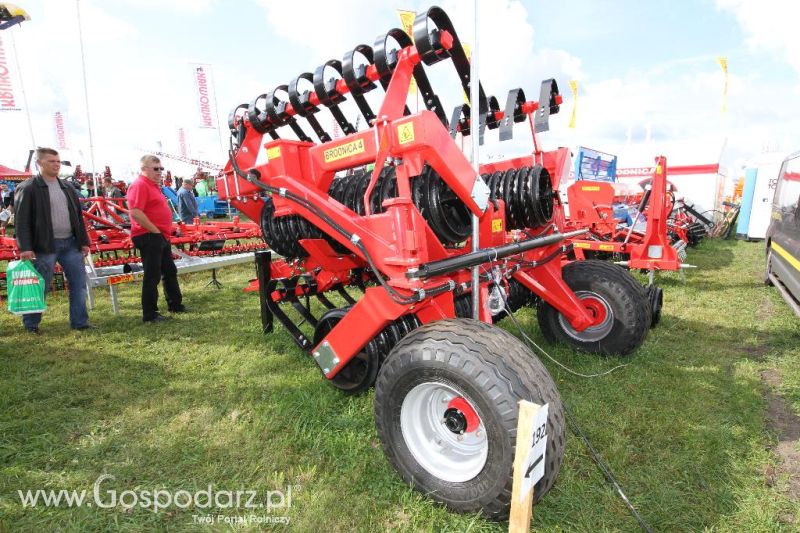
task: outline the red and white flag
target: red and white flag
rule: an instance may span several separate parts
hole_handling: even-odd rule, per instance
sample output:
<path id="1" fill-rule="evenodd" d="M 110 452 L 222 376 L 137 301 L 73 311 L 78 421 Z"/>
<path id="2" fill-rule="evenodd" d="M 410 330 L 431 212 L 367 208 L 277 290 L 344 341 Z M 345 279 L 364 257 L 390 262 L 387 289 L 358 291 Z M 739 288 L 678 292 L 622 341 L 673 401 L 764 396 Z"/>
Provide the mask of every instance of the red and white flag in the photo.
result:
<path id="1" fill-rule="evenodd" d="M 67 149 L 66 136 L 64 120 L 63 114 L 59 111 L 54 113 L 54 122 L 56 138 L 56 145 L 59 150 Z"/>
<path id="2" fill-rule="evenodd" d="M 2 37 L 2 33 L 0 33 L 0 111 L 21 111 L 20 103 L 17 98 L 16 85 L 14 81 L 14 72 L 11 63 L 11 59 L 8 54 L 6 44 Z"/>
<path id="3" fill-rule="evenodd" d="M 216 129 L 216 111 L 214 105 L 214 100 L 211 65 L 196 63 L 190 63 L 194 80 L 196 93 L 195 97 L 198 106 L 200 122 L 199 128 Z"/>
<path id="4" fill-rule="evenodd" d="M 188 149 L 187 151 L 187 146 L 185 130 L 183 128 L 179 128 L 178 132 L 178 136 L 180 155 L 183 157 L 187 157 Z"/>

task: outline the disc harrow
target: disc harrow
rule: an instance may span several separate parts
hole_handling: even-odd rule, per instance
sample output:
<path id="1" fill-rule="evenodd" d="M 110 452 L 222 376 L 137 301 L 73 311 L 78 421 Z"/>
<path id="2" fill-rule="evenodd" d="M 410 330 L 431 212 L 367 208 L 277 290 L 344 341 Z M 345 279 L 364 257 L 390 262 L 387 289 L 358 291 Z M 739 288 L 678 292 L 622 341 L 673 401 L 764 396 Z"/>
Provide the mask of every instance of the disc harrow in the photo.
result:
<path id="1" fill-rule="evenodd" d="M 504 518 L 509 508 L 512 455 L 487 453 L 489 442 L 505 442 L 497 449 L 512 450 L 514 430 L 498 405 L 516 406 L 521 399 L 550 404 L 548 456 L 553 458 L 534 491 L 538 501 L 554 483 L 563 453 L 564 417 L 553 380 L 524 343 L 490 324 L 523 307 L 534 306 L 550 320 L 542 323 L 547 337 L 561 339 L 587 352 L 628 354 L 642 343 L 648 330 L 643 319 L 618 321 L 615 315 L 650 317 L 649 298 L 627 272 L 598 267 L 573 269 L 568 279 L 562 276 L 562 258 L 573 249 L 569 240 L 588 231 L 561 232 L 555 179 L 569 166 L 569 150 L 540 151 L 535 136 L 549 129 L 549 115 L 557 113 L 562 100 L 554 79 L 542 81 L 538 101 L 528 101 L 520 88 L 508 91 L 504 107 L 476 81 L 478 102 L 470 101 L 470 62 L 446 13 L 436 6 L 418 15 L 413 25 L 413 37 L 396 28 L 378 36 L 372 46 L 362 44 L 235 107 L 228 117 L 231 135 L 228 165 L 217 179 L 221 197 L 261 225 L 263 237 L 274 253 L 257 253 L 258 286 L 264 332 L 271 332 L 276 317 L 302 350 L 310 354 L 329 383 L 348 394 L 362 391 L 376 384 L 376 422 L 388 458 L 406 480 L 457 510 Z M 457 142 L 496 131 L 501 142 L 513 138 L 514 125 L 529 122 L 536 149 L 530 155 L 473 166 Z M 458 81 L 452 94 L 434 93 L 427 71 L 449 65 Z M 413 79 L 424 109 L 411 111 L 407 97 Z M 324 128 L 328 123 L 344 132 L 342 139 Z M 376 92 L 384 92 L 378 109 L 373 107 Z M 499 482 L 483 480 L 482 475 L 501 476 Z M 472 124 L 472 106 L 479 122 Z M 603 283 L 593 282 L 602 271 Z"/>

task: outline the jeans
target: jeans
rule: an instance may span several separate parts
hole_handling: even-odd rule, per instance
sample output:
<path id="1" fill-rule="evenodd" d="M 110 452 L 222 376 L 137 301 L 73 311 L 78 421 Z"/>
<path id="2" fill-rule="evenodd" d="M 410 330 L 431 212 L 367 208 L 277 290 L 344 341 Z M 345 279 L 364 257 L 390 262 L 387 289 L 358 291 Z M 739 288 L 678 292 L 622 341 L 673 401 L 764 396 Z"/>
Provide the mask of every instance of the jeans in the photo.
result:
<path id="1" fill-rule="evenodd" d="M 70 327 L 75 328 L 80 328 L 88 325 L 88 314 L 86 306 L 87 289 L 86 284 L 86 275 L 82 253 L 75 238 L 71 237 L 67 239 L 54 239 L 55 252 L 47 254 L 36 254 L 33 264 L 36 269 L 43 277 L 47 294 L 53 279 L 55 263 L 59 263 L 66 277 L 68 284 Z M 22 315 L 23 325 L 29 330 L 38 328 L 42 316 L 41 312 Z"/>
<path id="2" fill-rule="evenodd" d="M 177 269 L 172 257 L 171 246 L 168 240 L 162 234 L 149 233 L 132 238 L 133 245 L 140 251 L 143 267 L 143 275 L 141 301 L 144 322 L 152 320 L 158 315 L 158 287 L 159 281 L 163 280 L 163 286 L 168 307 L 172 311 L 179 311 L 183 309 L 181 293 L 177 278 Z"/>

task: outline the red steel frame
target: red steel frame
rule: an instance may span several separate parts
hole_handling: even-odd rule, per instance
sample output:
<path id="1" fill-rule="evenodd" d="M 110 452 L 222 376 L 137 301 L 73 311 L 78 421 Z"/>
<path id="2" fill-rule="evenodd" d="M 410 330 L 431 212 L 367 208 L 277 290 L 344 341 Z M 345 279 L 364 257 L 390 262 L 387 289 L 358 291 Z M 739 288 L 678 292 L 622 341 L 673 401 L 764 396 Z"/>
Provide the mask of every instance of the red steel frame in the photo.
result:
<path id="1" fill-rule="evenodd" d="M 238 167 L 245 171 L 256 169 L 260 174 L 260 181 L 272 187 L 289 191 L 323 210 L 329 219 L 349 233 L 357 235 L 389 285 L 405 296 L 453 281 L 456 286 L 469 286 L 470 272 L 465 270 L 423 280 L 406 276 L 424 263 L 447 258 L 470 250 L 469 244 L 460 250 L 446 249 L 433 233 L 411 199 L 410 177 L 420 175 L 424 162 L 431 166 L 472 213 L 480 217 L 481 244 L 493 246 L 514 241 L 515 236 L 505 231 L 504 211 L 490 205 L 484 212 L 471 196 L 476 177 L 471 165 L 435 114 L 428 110 L 404 117 L 403 112 L 413 69 L 421 60 L 414 45 L 398 51 L 396 65 L 377 119 L 370 129 L 322 144 L 278 139 L 262 145 L 263 135 L 254 130 L 245 116 L 241 118 L 247 133 L 235 156 Z M 377 334 L 392 321 L 408 313 L 414 313 L 422 323 L 455 317 L 453 293 L 446 292 L 408 304 L 396 303 L 383 287 L 371 287 L 324 339 L 339 361 L 324 374 L 331 379 Z M 385 213 L 360 216 L 330 197 L 327 192 L 336 172 L 369 163 L 377 163 L 365 196 L 365 204 L 386 160 L 396 166 L 398 196 L 384 203 Z M 582 330 L 597 322 L 589 303 L 583 304 L 561 278 L 561 261 L 549 261 L 538 267 L 518 269 L 512 276 L 561 312 L 575 329 Z M 264 204 L 259 187 L 239 177 L 230 161 L 218 179 L 217 190 L 238 209 L 257 221 Z M 276 215 L 298 214 L 323 230 L 352 253 L 349 266 L 367 267 L 367 259 L 358 246 L 333 229 L 328 222 L 306 207 L 277 194 L 273 198 Z M 488 172 L 532 162 L 538 156 L 555 177 L 563 175 L 569 151 L 563 150 L 482 166 L 480 171 Z M 309 264 L 323 267 L 324 259 L 337 256 L 325 241 L 303 240 L 302 244 L 310 255 L 303 268 L 307 273 Z M 518 258 L 529 263 L 540 260 L 558 251 L 561 243 L 527 251 Z M 492 321 L 487 306 L 488 282 L 481 282 L 481 320 Z M 263 148 L 269 157 L 266 164 L 256 165 L 257 156 Z M 372 65 L 366 72 L 367 79 L 374 81 L 380 76 Z M 527 102 L 523 108 L 528 115 L 538 108 L 538 102 Z M 448 33 L 443 31 L 442 41 L 446 49 L 453 45 Z M 342 94 L 350 92 L 343 80 L 339 80 L 337 90 Z M 319 106 L 319 98 L 312 92 L 308 101 Z M 289 103 L 285 112 L 292 117 L 296 113 Z M 486 262 L 486 269 L 504 262 Z"/>
<path id="2" fill-rule="evenodd" d="M 568 188 L 568 198 L 570 209 L 570 218 L 563 221 L 562 229 L 566 231 L 582 228 L 589 228 L 595 239 L 571 238 L 576 259 L 581 260 L 585 259 L 584 251 L 588 250 L 628 255 L 627 265 L 631 268 L 650 270 L 677 270 L 681 268 L 681 262 L 676 249 L 671 246 L 668 230 L 668 221 L 672 208 L 672 202 L 667 192 L 667 164 L 665 156 L 658 156 L 650 185 L 650 196 L 646 212 L 647 228 L 643 236 L 629 228 L 621 229 L 618 221 L 613 215 L 614 188 L 610 183 L 595 181 L 577 181 Z"/>
<path id="3" fill-rule="evenodd" d="M 171 236 L 170 240 L 173 245 L 187 245 L 189 249 L 183 253 L 194 256 L 217 255 L 221 253 L 240 253 L 258 250 L 266 247 L 260 240 L 261 234 L 260 227 L 255 222 L 243 222 L 236 215 L 232 221 L 202 221 L 196 218 L 193 224 L 176 223 L 176 234 Z M 82 212 L 89 237 L 91 253 L 103 255 L 122 252 L 128 254 L 124 257 L 93 259 L 94 266 L 109 266 L 141 261 L 138 256 L 133 255 L 133 247 L 127 227 L 128 210 L 124 199 L 116 199 L 104 197 L 92 197 L 82 200 L 88 207 Z M 19 258 L 16 239 L 2 234 L 0 238 L 0 261 L 11 261 Z M 260 241 L 227 246 L 220 251 L 193 250 L 200 242 L 226 240 L 252 240 L 256 239 Z"/>

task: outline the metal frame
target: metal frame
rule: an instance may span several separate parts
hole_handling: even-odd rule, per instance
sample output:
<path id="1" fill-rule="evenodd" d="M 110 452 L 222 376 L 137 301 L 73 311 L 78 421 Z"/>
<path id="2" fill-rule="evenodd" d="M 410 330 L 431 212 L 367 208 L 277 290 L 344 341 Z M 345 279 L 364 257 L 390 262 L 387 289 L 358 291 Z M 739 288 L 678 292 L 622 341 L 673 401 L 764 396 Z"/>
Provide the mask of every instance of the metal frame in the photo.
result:
<path id="1" fill-rule="evenodd" d="M 94 308 L 94 297 L 93 290 L 100 287 L 109 287 L 113 311 L 115 315 L 119 313 L 119 304 L 116 286 L 123 283 L 129 283 L 141 280 L 144 273 L 140 270 L 125 271 L 124 265 L 91 268 L 87 268 L 87 285 L 90 290 L 90 306 Z M 240 254 L 211 257 L 186 257 L 175 261 L 179 274 L 184 274 L 221 268 L 228 266 L 250 262 L 254 259 L 254 252 Z"/>
<path id="2" fill-rule="evenodd" d="M 423 67 L 451 59 L 465 91 L 470 88 L 469 62 L 447 16 L 437 7 L 419 15 L 414 25 L 415 46 L 393 30 L 377 39 L 374 56 L 365 44 L 353 50 L 365 56 L 365 65 L 353 66 L 353 55 L 344 55 L 343 76 L 299 95 L 296 82 L 283 86 L 233 110 L 229 122 L 234 143 L 230 161 L 217 179 L 217 191 L 236 191 L 227 199 L 251 219 L 260 220 L 267 193 L 272 217 L 299 216 L 320 229 L 347 252 L 334 253 L 326 240 L 297 237 L 308 257 L 278 261 L 266 266 L 266 256 L 260 256 L 259 277 L 264 331 L 271 331 L 273 316 L 281 320 L 304 351 L 334 353 L 336 358 L 318 356 L 324 375 L 331 380 L 368 344 L 409 314 L 422 323 L 456 316 L 454 297 L 471 292 L 471 271 L 462 264 L 426 278 L 413 275 L 424 265 L 435 264 L 466 254 L 479 238 L 485 258 L 470 264 L 479 274 L 478 320 L 493 321 L 487 302 L 493 278 L 480 271 L 502 270 L 501 283 L 518 282 L 560 311 L 577 332 L 595 323 L 595 318 L 562 280 L 560 256 L 564 251 L 563 238 L 551 224 L 524 230 L 534 237 L 555 237 L 536 246 L 517 248 L 513 257 L 502 258 L 500 249 L 526 239 L 523 233 L 508 231 L 503 199 L 491 199 L 489 189 L 452 137 L 502 126 L 504 138 L 510 138 L 510 127 L 528 117 L 535 140 L 536 131 L 546 131 L 549 114 L 557 112 L 561 99 L 553 80 L 544 80 L 540 102 L 525 100 L 521 90 L 511 90 L 505 112 L 477 85 L 478 101 L 472 100 L 480 117 L 479 124 L 464 117 L 449 125 L 436 95 L 429 93 L 424 100 L 428 109 L 411 115 L 405 104 L 412 76 L 424 93 L 429 90 Z M 420 175 L 424 168 L 431 168 L 477 221 L 477 230 L 462 248 L 446 247 L 435 235 L 412 198 L 412 178 Z M 372 270 L 379 286 L 370 286 L 314 348 L 305 334 L 278 308 L 281 303 L 291 304 L 308 324 L 314 324 L 309 308 L 298 299 L 343 290 L 343 285 L 360 277 L 347 274 L 352 269 Z M 310 139 L 298 122 L 324 105 L 332 109 L 349 94 L 356 99 L 360 110 L 372 119 L 371 127 L 325 143 L 281 139 L 277 131 L 288 126 L 300 139 Z M 337 173 L 371 163 L 376 164 L 363 194 L 364 213 L 360 214 L 331 198 L 328 191 Z M 533 156 L 476 167 L 484 173 L 542 164 L 553 177 L 565 174 L 569 151 L 541 152 L 537 145 Z M 385 166 L 393 167 L 397 196 L 382 202 L 382 213 L 371 213 L 370 196 Z M 387 92 L 376 114 L 357 98 L 376 87 L 378 82 Z M 393 53 L 384 48 L 390 35 L 402 45 Z M 267 152 L 267 163 L 256 164 L 261 149 Z M 523 184 L 520 176 L 517 193 L 521 195 Z M 310 281 L 302 288 L 298 282 L 302 278 Z M 328 61 L 318 72 L 335 63 Z"/>

